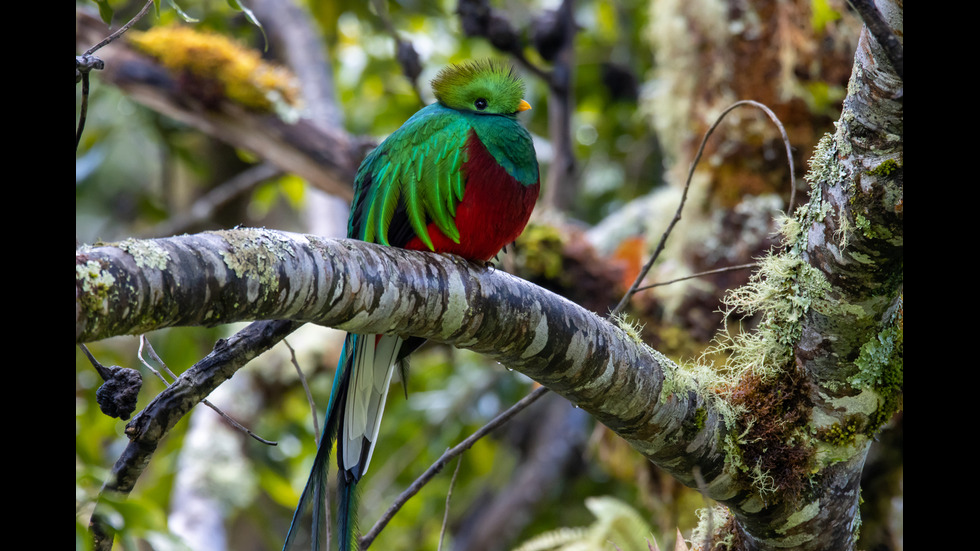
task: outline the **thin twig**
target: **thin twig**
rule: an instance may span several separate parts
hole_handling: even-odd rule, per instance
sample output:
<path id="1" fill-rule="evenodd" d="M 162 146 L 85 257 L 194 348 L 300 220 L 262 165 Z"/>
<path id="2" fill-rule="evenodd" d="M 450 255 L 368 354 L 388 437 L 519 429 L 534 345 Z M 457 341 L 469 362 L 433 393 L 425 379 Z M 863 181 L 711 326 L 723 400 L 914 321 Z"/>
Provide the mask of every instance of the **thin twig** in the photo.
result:
<path id="1" fill-rule="evenodd" d="M 171 383 L 157 370 L 152 367 L 143 357 L 143 351 L 145 346 L 150 358 L 157 362 L 162 366 L 165 373 L 176 380 L 177 377 L 156 353 L 152 346 L 146 338 L 145 335 L 141 335 L 138 353 L 138 357 L 141 363 L 149 369 L 169 387 Z M 212 409 L 234 427 L 238 429 L 254 439 L 264 444 L 276 446 L 277 442 L 264 439 L 255 434 L 249 429 L 240 424 L 206 399 L 202 399 L 202 403 Z"/>
<path id="2" fill-rule="evenodd" d="M 695 169 L 701 158 L 708 139 L 726 115 L 737 107 L 744 105 L 754 106 L 764 111 L 776 125 L 780 132 L 783 139 L 789 164 L 791 187 L 789 206 L 786 212 L 791 212 L 795 201 L 796 182 L 795 177 L 795 170 L 788 136 L 781 122 L 769 108 L 758 102 L 751 100 L 741 100 L 732 104 L 719 115 L 703 137 L 697 152 L 690 166 L 680 202 L 673 218 L 661 238 L 652 256 L 638 274 L 629 290 L 625 294 L 619 303 L 613 310 L 611 315 L 619 314 L 626 306 L 634 294 L 640 290 L 640 284 L 650 270 L 664 248 L 667 238 L 680 218 L 694 174 Z"/>
<path id="3" fill-rule="evenodd" d="M 675 225 L 680 220 L 682 210 L 686 200 L 691 181 L 690 173 L 688 179 L 683 191 L 680 203 L 674 217 L 661 237 L 659 242 L 653 254 L 638 274 L 630 288 L 624 295 L 622 299 L 610 313 L 610 317 L 617 315 L 624 310 L 629 301 L 638 290 L 640 284 L 655 262 L 664 248 L 667 238 Z M 693 172 L 693 162 L 691 171 Z"/>
<path id="4" fill-rule="evenodd" d="M 548 392 L 547 387 L 540 386 L 526 396 L 521 400 L 500 414 L 456 446 L 447 451 L 404 491 L 395 500 L 367 534 L 360 538 L 360 549 L 367 549 L 380 532 L 394 516 L 403 505 L 437 474 L 441 471 L 450 460 L 458 456 L 482 438 L 510 419 L 519 412 Z"/>
<path id="5" fill-rule="evenodd" d="M 447 492 L 443 522 L 442 523 L 437 551 L 441 551 L 444 537 L 448 523 L 451 498 L 460 468 L 462 459 L 461 457 L 457 459 L 457 464 Z"/>
<path id="6" fill-rule="evenodd" d="M 155 375 L 167 386 L 171 384 L 160 372 L 144 359 L 143 354 L 144 347 L 145 347 L 151 359 L 157 362 L 162 366 L 166 374 L 176 380 L 176 376 L 156 353 L 152 346 L 149 342 L 145 335 L 140 335 L 138 354 L 138 358 L 142 364 L 146 367 Z"/>
<path id="7" fill-rule="evenodd" d="M 80 80 L 82 84 L 82 93 L 79 120 L 76 130 L 76 153 L 86 123 L 89 91 L 89 74 L 92 69 L 102 70 L 104 66 L 103 61 L 93 56 L 94 52 L 115 40 L 125 32 L 148 12 L 150 7 L 154 5 L 154 0 L 148 0 L 139 13 L 122 27 L 76 58 L 76 83 Z"/>
<path id="8" fill-rule="evenodd" d="M 320 439 L 320 432 L 318 422 L 318 414 L 314 400 L 306 378 L 301 368 L 298 363 L 294 350 L 284 338 L 283 342 L 290 352 L 291 356 L 291 361 L 297 372 L 300 381 L 303 387 L 311 409 L 314 428 L 314 433 L 317 447 L 319 447 Z"/>
<path id="9" fill-rule="evenodd" d="M 686 280 L 725 272 L 758 267 L 760 263 L 749 263 L 745 264 L 731 266 L 710 270 L 704 271 L 675 279 L 662 282 L 657 282 L 652 284 L 641 286 L 636 289 L 638 291 L 646 290 L 652 288 L 671 284 Z"/>
<path id="10" fill-rule="evenodd" d="M 101 68 L 101 60 L 90 60 L 85 57 L 83 62 L 78 58 L 76 58 L 76 70 L 78 78 L 80 78 L 82 85 L 82 90 L 81 103 L 79 111 L 79 119 L 76 131 L 76 154 L 85 125 L 87 117 L 88 101 L 89 91 L 90 87 L 89 82 L 89 73 L 92 68 Z"/>
<path id="11" fill-rule="evenodd" d="M 743 105 L 748 105 L 756 107 L 763 111 L 777 127 L 781 135 L 784 145 L 789 167 L 791 194 L 786 212 L 791 214 L 795 205 L 796 184 L 795 175 L 795 168 L 792 153 L 792 147 L 786 131 L 783 125 L 773 111 L 763 104 L 752 100 L 741 100 L 734 103 L 721 113 L 712 127 L 705 136 L 705 142 L 708 136 L 721 121 L 725 115 L 736 108 Z M 698 157 L 699 159 L 704 146 L 704 142 L 702 142 L 701 150 L 699 150 Z"/>
<path id="12" fill-rule="evenodd" d="M 96 51 L 107 45 L 118 38 L 144 16 L 154 4 L 154 0 L 147 0 L 147 1 L 141 10 L 129 21 L 113 33 L 98 43 L 87 50 L 83 55 L 88 56 L 92 55 Z"/>
<path id="13" fill-rule="evenodd" d="M 111 373 L 100 363 L 88 349 L 83 343 L 78 345 L 81 349 L 86 355 L 100 376 L 104 381 L 108 381 L 111 377 Z"/>

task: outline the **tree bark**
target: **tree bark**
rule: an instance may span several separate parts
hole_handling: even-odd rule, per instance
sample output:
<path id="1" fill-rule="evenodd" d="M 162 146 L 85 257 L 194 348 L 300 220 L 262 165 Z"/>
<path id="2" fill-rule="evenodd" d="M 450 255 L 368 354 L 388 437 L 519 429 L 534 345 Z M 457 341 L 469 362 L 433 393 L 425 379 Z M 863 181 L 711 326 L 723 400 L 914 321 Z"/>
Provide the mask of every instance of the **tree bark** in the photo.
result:
<path id="1" fill-rule="evenodd" d="M 505 273 L 441 255 L 412 252 L 350 240 L 333 240 L 266 230 L 234 230 L 81 249 L 76 256 L 76 342 L 87 342 L 118 334 L 136 334 L 174 325 L 213 325 L 253 319 L 283 319 L 316 323 L 354 332 L 414 335 L 480 352 L 521 371 L 564 396 L 655 456 L 681 450 L 683 423 L 703 401 L 690 392 L 660 397 L 666 370 L 677 370 L 677 366 L 606 320 L 562 298 Z M 656 443 L 676 433 L 679 442 Z M 718 428 L 716 415 L 705 426 Z"/>
<path id="2" fill-rule="evenodd" d="M 861 36 L 844 109 L 834 136 L 825 136 L 811 160 L 809 203 L 798 212 L 799 230 L 780 257 L 783 266 L 795 266 L 793 300 L 807 302 L 796 323 L 783 318 L 780 333 L 792 347 L 793 361 L 785 370 L 798 378 L 794 384 L 805 389 L 806 427 L 813 437 L 806 445 L 813 455 L 808 464 L 813 472 L 796 500 L 782 494 L 780 502 L 764 503 L 762 509 L 754 502 L 757 496 L 725 501 L 737 522 L 734 529 L 743 549 L 854 549 L 858 534 L 861 473 L 869 447 L 881 427 L 903 406 L 903 86 L 879 43 L 865 30 Z M 898 4 L 879 2 L 895 36 L 903 37 L 902 10 Z M 770 292 L 780 282 L 775 276 L 768 280 Z"/>

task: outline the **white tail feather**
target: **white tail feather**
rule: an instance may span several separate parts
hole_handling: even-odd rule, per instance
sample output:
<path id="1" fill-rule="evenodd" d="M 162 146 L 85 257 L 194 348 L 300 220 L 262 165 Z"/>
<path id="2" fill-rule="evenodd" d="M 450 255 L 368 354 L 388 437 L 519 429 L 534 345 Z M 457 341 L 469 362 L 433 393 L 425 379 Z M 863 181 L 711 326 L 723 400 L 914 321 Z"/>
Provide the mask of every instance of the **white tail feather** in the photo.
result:
<path id="1" fill-rule="evenodd" d="M 345 407 L 345 421 L 341 437 L 345 444 L 343 452 L 343 464 L 346 469 L 356 468 L 361 476 L 366 472 L 372 456 L 380 425 L 396 358 L 403 341 L 400 337 L 385 335 L 358 335 L 354 349 L 355 359 L 353 366 L 353 372 Z M 368 446 L 363 465 L 357 465 L 365 451 L 364 446 Z"/>

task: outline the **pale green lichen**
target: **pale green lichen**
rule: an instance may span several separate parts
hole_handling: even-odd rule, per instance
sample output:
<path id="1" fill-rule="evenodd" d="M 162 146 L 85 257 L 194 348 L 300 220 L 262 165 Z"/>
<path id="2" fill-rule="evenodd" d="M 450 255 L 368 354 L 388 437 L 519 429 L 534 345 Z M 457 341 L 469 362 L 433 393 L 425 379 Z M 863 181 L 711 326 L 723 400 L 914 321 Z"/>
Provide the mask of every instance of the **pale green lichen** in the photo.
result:
<path id="1" fill-rule="evenodd" d="M 901 377 L 901 369 L 896 373 L 891 373 L 894 367 L 901 367 L 902 363 L 899 354 L 903 344 L 903 332 L 898 326 L 889 326 L 876 334 L 861 346 L 859 355 L 855 362 L 858 372 L 849 380 L 852 385 L 859 388 L 866 388 L 872 386 L 878 386 L 886 383 L 886 379 L 896 375 Z"/>
<path id="2" fill-rule="evenodd" d="M 692 530 L 689 541 L 698 543 L 713 540 L 718 533 L 719 528 L 727 524 L 731 514 L 730 510 L 726 507 L 718 505 L 710 508 L 706 508 L 698 509 L 695 513 L 699 520 L 698 525 Z M 733 544 L 733 536 L 730 532 L 723 541 L 715 542 L 712 549 L 731 549 Z"/>
<path id="3" fill-rule="evenodd" d="M 89 312 L 99 312 L 105 309 L 115 288 L 116 278 L 105 270 L 99 262 L 89 260 L 83 264 L 76 264 L 76 281 L 80 285 L 82 292 L 78 298 L 83 310 Z"/>
<path id="4" fill-rule="evenodd" d="M 765 503 L 771 498 L 776 495 L 778 489 L 775 479 L 770 473 L 770 471 L 762 469 L 757 463 L 749 471 L 749 476 L 752 483 L 752 487 L 756 489 L 761 500 Z"/>
<path id="5" fill-rule="evenodd" d="M 856 388 L 875 391 L 882 401 L 872 416 L 868 433 L 872 434 L 892 417 L 894 413 L 902 408 L 902 399 L 904 387 L 904 344 L 903 301 L 900 297 L 887 324 L 861 346 L 859 355 L 854 364 L 858 371 L 848 381 Z"/>
<path id="6" fill-rule="evenodd" d="M 721 396 L 718 391 L 729 386 L 734 382 L 730 372 L 700 360 L 690 365 L 679 365 L 669 359 L 660 352 L 652 352 L 664 370 L 664 382 L 661 389 L 660 401 L 666 400 L 670 395 L 690 391 L 694 392 L 703 399 L 707 407 L 718 414 L 722 421 L 729 430 L 734 428 L 736 420 L 742 417 L 746 412 Z"/>
<path id="7" fill-rule="evenodd" d="M 634 344 L 641 345 L 645 345 L 642 335 L 643 326 L 644 325 L 635 320 L 631 320 L 627 313 L 618 313 L 613 315 L 612 320 L 627 336 Z"/>
<path id="8" fill-rule="evenodd" d="M 830 286 L 821 272 L 797 256 L 789 254 L 771 254 L 761 261 L 759 268 L 746 285 L 734 290 L 725 299 L 726 317 L 738 312 L 748 315 L 761 314 L 761 321 L 754 332 L 721 337 L 721 345 L 732 350 L 727 368 L 735 379 L 750 370 L 765 378 L 779 373 L 792 358 L 793 348 L 801 336 L 804 316 L 811 308 L 824 309 L 829 307 L 825 298 Z"/>
<path id="9" fill-rule="evenodd" d="M 748 472 L 752 468 L 744 462 L 741 450 L 742 445 L 756 420 L 746 417 L 745 429 L 740 434 L 730 429 L 723 437 L 723 444 L 726 451 L 726 468 L 733 474 L 739 472 Z M 743 411 L 742 413 L 748 413 Z"/>
<path id="10" fill-rule="evenodd" d="M 280 290 L 279 265 L 288 256 L 295 256 L 295 250 L 291 241 L 279 233 L 262 229 L 252 229 L 248 231 L 224 231 L 212 232 L 226 241 L 229 245 L 229 250 L 222 250 L 220 254 L 226 265 L 239 278 L 256 280 L 259 288 L 266 298 L 276 293 Z"/>
<path id="11" fill-rule="evenodd" d="M 805 177 L 813 188 L 816 183 L 827 182 L 837 182 L 846 180 L 845 170 L 839 160 L 839 145 L 833 134 L 826 133 L 822 136 L 815 148 L 813 153 L 808 162 L 809 170 Z"/>
<path id="12" fill-rule="evenodd" d="M 801 338 L 805 319 L 811 310 L 827 313 L 834 307 L 827 299 L 831 287 L 823 274 L 800 257 L 800 242 L 804 237 L 801 224 L 795 220 L 784 219 L 781 227 L 784 240 L 783 252 L 769 254 L 759 262 L 759 267 L 748 283 L 730 292 L 724 300 L 726 320 L 736 313 L 758 317 L 757 327 L 751 332 L 720 333 L 706 352 L 706 356 L 724 356 L 723 367 L 714 369 L 714 379 L 706 378 L 713 386 L 714 404 L 724 413 L 728 432 L 722 438 L 728 472 L 734 477 L 742 477 L 756 490 L 757 506 L 764 506 L 788 477 L 798 476 L 798 469 L 807 469 L 808 454 L 798 434 L 784 434 L 770 426 L 757 423 L 772 423 L 772 419 L 757 419 L 755 410 L 748 405 L 754 403 L 753 392 L 764 392 L 755 386 L 776 384 L 780 375 L 793 365 L 794 348 Z M 758 441 L 760 437 L 781 439 L 781 450 L 793 459 L 794 468 L 776 473 L 762 464 Z M 787 403 L 769 403 L 767 407 L 800 407 L 787 394 Z"/>
<path id="13" fill-rule="evenodd" d="M 848 248 L 850 237 L 853 233 L 853 229 L 849 217 L 838 217 L 838 227 L 835 231 L 834 235 L 837 242 L 838 248 L 842 251 Z"/>
<path id="14" fill-rule="evenodd" d="M 809 201 L 797 210 L 798 219 L 807 223 L 822 222 L 835 211 L 832 204 L 824 200 L 822 183 L 846 182 L 846 171 L 839 159 L 839 146 L 834 136 L 830 134 L 824 134 L 816 146 L 813 153 L 808 162 L 809 169 L 804 179 L 810 184 Z M 788 244 L 793 242 L 795 250 L 800 251 L 806 248 L 808 243 L 806 233 L 802 232 L 797 239 L 787 240 Z M 846 244 L 848 237 L 846 223 L 841 223 L 836 236 L 838 243 Z M 805 224 L 801 222 L 801 227 Z"/>
<path id="15" fill-rule="evenodd" d="M 156 241 L 150 240 L 137 240 L 131 238 L 117 244 L 117 247 L 131 255 L 139 268 L 150 268 L 164 271 L 170 258 L 169 254 L 165 249 L 158 245 Z"/>
<path id="16" fill-rule="evenodd" d="M 93 260 L 89 260 L 84 264 L 76 264 L 76 280 L 80 282 L 83 290 L 88 296 L 103 296 L 107 294 L 115 282 L 114 276 L 102 270 L 101 264 Z"/>
<path id="17" fill-rule="evenodd" d="M 294 256 L 295 252 L 290 242 L 275 232 L 256 229 L 247 232 L 237 231 L 221 231 L 213 233 L 222 237 L 230 246 L 231 251 L 222 251 L 221 255 L 227 267 L 233 271 L 237 277 L 257 279 L 263 285 L 271 284 L 275 286 L 278 282 L 277 264 L 287 256 Z"/>
<path id="18" fill-rule="evenodd" d="M 811 222 L 820 222 L 835 209 L 829 202 L 823 201 L 821 184 L 842 184 L 844 193 L 850 197 L 852 212 L 847 215 L 838 216 L 835 237 L 842 252 L 847 246 L 852 232 L 856 231 L 866 238 L 890 241 L 900 241 L 901 237 L 894 234 L 893 229 L 881 224 L 876 224 L 864 215 L 859 203 L 863 195 L 854 192 L 855 182 L 861 181 L 860 174 L 852 177 L 840 159 L 848 155 L 846 140 L 839 140 L 833 135 L 825 134 L 819 142 L 809 162 L 809 170 L 805 178 L 811 185 L 810 203 L 800 210 Z M 881 179 L 892 179 L 902 168 L 901 161 L 894 159 L 886 159 L 863 173 L 869 177 Z M 886 197 L 881 199 L 888 204 L 901 204 L 901 186 L 883 186 Z M 870 263 L 875 260 L 864 256 L 853 256 L 854 260 L 863 263 Z M 820 205 L 815 210 L 811 205 Z"/>

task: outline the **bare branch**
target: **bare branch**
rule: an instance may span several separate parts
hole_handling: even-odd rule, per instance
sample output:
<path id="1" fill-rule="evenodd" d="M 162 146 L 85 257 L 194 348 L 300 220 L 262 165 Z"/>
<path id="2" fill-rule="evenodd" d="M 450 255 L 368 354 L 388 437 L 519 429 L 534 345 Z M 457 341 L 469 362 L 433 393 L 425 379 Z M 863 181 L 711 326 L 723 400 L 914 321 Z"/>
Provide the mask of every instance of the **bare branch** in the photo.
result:
<path id="1" fill-rule="evenodd" d="M 681 197 L 675 214 L 662 236 L 654 252 L 638 274 L 630 288 L 613 311 L 615 315 L 623 310 L 633 295 L 642 289 L 646 289 L 653 286 L 639 287 L 642 281 L 650 270 L 664 249 L 667 240 L 675 225 L 680 221 L 696 167 L 700 161 L 708 139 L 726 115 L 739 106 L 754 106 L 765 112 L 777 127 L 781 134 L 789 163 L 790 183 L 790 199 L 787 211 L 791 212 L 794 205 L 796 189 L 795 170 L 791 150 L 791 145 L 783 125 L 772 111 L 764 105 L 751 100 L 742 100 L 734 103 L 725 109 L 715 120 L 703 136 L 698 150 L 690 166 Z"/>
<path id="2" fill-rule="evenodd" d="M 265 321 L 253 323 L 230 338 L 218 342 L 211 353 L 182 374 L 175 382 L 158 395 L 127 425 L 126 432 L 130 442 L 114 465 L 100 493 L 100 499 L 92 516 L 91 526 L 96 550 L 106 551 L 112 547 L 114 531 L 105 518 L 104 503 L 107 498 L 119 499 L 129 494 L 161 441 L 184 415 L 241 367 L 274 345 L 302 324 L 289 321 Z"/>
<path id="3" fill-rule="evenodd" d="M 156 362 L 161 365 L 163 370 L 175 380 L 177 377 L 157 354 L 148 340 L 145 335 L 141 335 L 138 356 L 139 360 L 159 378 L 168 387 L 171 383 L 143 357 L 143 349 L 146 348 L 149 356 Z M 203 399 L 201 403 L 210 408 L 233 427 L 259 442 L 268 445 L 278 445 L 273 441 L 263 439 L 231 417 L 207 399 Z"/>

